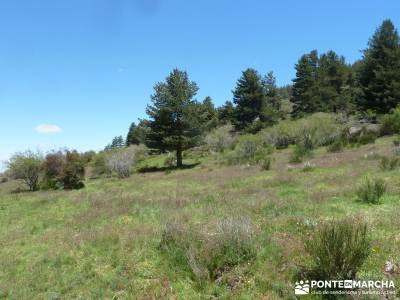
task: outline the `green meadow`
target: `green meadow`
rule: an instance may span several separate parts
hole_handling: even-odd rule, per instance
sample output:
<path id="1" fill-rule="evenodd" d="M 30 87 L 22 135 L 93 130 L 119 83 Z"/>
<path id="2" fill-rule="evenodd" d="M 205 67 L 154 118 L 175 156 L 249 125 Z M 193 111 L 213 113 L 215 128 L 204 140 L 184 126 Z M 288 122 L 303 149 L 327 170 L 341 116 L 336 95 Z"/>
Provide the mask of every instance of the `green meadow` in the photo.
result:
<path id="1" fill-rule="evenodd" d="M 348 148 L 338 153 L 330 153 L 323 147 L 318 149 L 303 163 L 289 164 L 292 148 L 273 151 L 271 170 L 263 170 L 258 166 L 233 166 L 221 165 L 217 155 L 198 156 L 191 154 L 184 158 L 185 169 L 160 169 L 165 156 L 152 156 L 141 163 L 148 171 L 135 173 L 127 179 L 108 178 L 86 179 L 84 189 L 69 191 L 60 190 L 27 192 L 18 181 L 10 181 L 0 184 L 0 299 L 294 299 L 294 282 L 297 275 L 313 263 L 304 248 L 304 242 L 321 222 L 350 216 L 362 220 L 368 225 L 372 251 L 356 276 L 361 279 L 398 279 L 398 275 L 384 273 L 385 262 L 400 257 L 400 169 L 382 170 L 379 165 L 382 156 L 391 155 L 393 137 L 382 137 L 372 144 Z M 169 223 L 180 226 L 182 233 L 201 232 L 203 236 L 211 235 L 220 222 L 230 218 L 247 221 L 251 229 L 251 242 L 254 252 L 249 259 L 222 269 L 207 278 L 201 278 L 185 257 L 162 246 Z M 383 179 L 388 189 L 378 204 L 366 204 L 358 201 L 356 190 L 363 178 L 368 175 Z"/>

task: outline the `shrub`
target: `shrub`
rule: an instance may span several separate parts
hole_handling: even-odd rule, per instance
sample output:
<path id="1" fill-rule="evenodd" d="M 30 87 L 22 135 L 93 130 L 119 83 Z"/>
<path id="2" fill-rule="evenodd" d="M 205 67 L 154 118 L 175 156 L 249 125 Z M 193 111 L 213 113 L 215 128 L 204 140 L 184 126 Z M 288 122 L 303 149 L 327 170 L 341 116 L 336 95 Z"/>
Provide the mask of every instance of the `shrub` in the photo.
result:
<path id="1" fill-rule="evenodd" d="M 378 136 L 378 128 L 374 125 L 376 124 L 362 125 L 358 124 L 347 128 L 343 131 L 343 135 L 346 141 L 351 145 L 364 145 L 370 143 L 374 143 L 376 139 Z"/>
<path id="2" fill-rule="evenodd" d="M 305 244 L 305 249 L 311 256 L 314 266 L 311 273 L 314 278 L 320 280 L 350 280 L 356 278 L 357 273 L 370 253 L 370 242 L 367 233 L 367 225 L 351 219 L 326 222 L 319 226 L 311 237 Z"/>
<path id="3" fill-rule="evenodd" d="M 233 152 L 226 156 L 229 164 L 246 164 L 253 165 L 258 163 L 267 156 L 272 153 L 272 148 L 268 145 L 264 144 L 262 140 L 259 135 L 246 134 L 241 136 L 238 140 L 238 142 Z"/>
<path id="4" fill-rule="evenodd" d="M 196 279 L 203 280 L 211 278 L 215 279 L 223 272 L 241 263 L 251 260 L 256 254 L 253 241 L 253 231 L 251 222 L 248 218 L 241 217 L 237 218 L 226 218 L 218 221 L 210 233 L 202 231 L 197 228 L 174 222 L 167 223 L 163 232 L 160 247 L 173 260 L 175 265 L 178 264 L 191 272 Z"/>
<path id="5" fill-rule="evenodd" d="M 382 158 L 380 162 L 380 168 L 383 170 L 393 170 L 397 168 L 400 164 L 400 158 L 396 157 L 382 157 Z"/>
<path id="6" fill-rule="evenodd" d="M 313 148 L 321 146 L 326 146 L 332 143 L 341 135 L 342 129 L 341 121 L 338 115 L 323 113 L 316 113 L 305 118 L 294 120 L 288 120 L 282 121 L 271 127 L 263 130 L 260 134 L 266 142 L 273 145 L 277 148 L 287 148 L 290 144 L 294 144 L 307 139 L 311 144 Z"/>
<path id="7" fill-rule="evenodd" d="M 81 158 L 85 165 L 91 162 L 94 158 L 96 154 L 96 152 L 94 151 L 87 151 L 81 154 Z"/>
<path id="8" fill-rule="evenodd" d="M 232 125 L 230 124 L 226 124 L 228 125 L 225 125 L 215 129 L 211 132 L 205 137 L 205 142 L 210 150 L 214 152 L 217 152 L 221 153 L 227 150 L 228 150 L 232 149 L 237 139 L 234 133 L 234 129 Z"/>
<path id="9" fill-rule="evenodd" d="M 340 138 L 338 138 L 331 144 L 327 146 L 327 151 L 330 152 L 338 152 L 342 151 L 346 144 L 344 140 Z"/>
<path id="10" fill-rule="evenodd" d="M 43 162 L 44 177 L 41 183 L 41 189 L 56 189 L 62 186 L 61 177 L 63 172 L 65 161 L 65 154 L 61 151 L 53 152 L 46 155 L 44 163 Z"/>
<path id="11" fill-rule="evenodd" d="M 126 178 L 130 176 L 130 172 L 132 167 L 139 162 L 145 159 L 148 155 L 148 148 L 143 145 L 131 145 L 130 147 L 113 150 L 107 153 L 105 159 L 105 164 L 107 168 L 110 173 L 116 173 L 118 178 Z"/>
<path id="12" fill-rule="evenodd" d="M 386 185 L 383 179 L 376 178 L 372 179 L 369 177 L 365 177 L 361 184 L 360 185 L 357 191 L 357 195 L 359 200 L 365 203 L 377 204 L 386 191 Z"/>
<path id="13" fill-rule="evenodd" d="M 123 150 L 121 151 L 117 151 L 109 155 L 106 159 L 106 165 L 111 173 L 116 173 L 118 178 L 126 178 L 130 176 L 130 169 L 133 164 L 133 160 L 132 153 Z"/>
<path id="14" fill-rule="evenodd" d="M 8 182 L 8 178 L 6 177 L 1 177 L 0 182 L 0 183 L 4 183 Z"/>
<path id="15" fill-rule="evenodd" d="M 54 152 L 47 154 L 45 160 L 43 164 L 44 174 L 44 178 L 42 182 L 42 189 L 56 189 L 61 187 L 68 190 L 71 189 L 79 189 L 85 187 L 83 182 L 85 174 L 85 162 L 82 157 L 76 150 L 71 151 L 67 150 L 63 151 Z"/>
<path id="16" fill-rule="evenodd" d="M 360 136 L 358 137 L 357 142 L 360 145 L 365 145 L 371 143 L 375 143 L 375 141 L 377 138 L 378 137 L 376 132 L 372 131 L 370 131 L 364 127 L 363 126 L 363 130 L 361 132 Z"/>
<path id="17" fill-rule="evenodd" d="M 248 261 L 255 256 L 255 250 L 253 242 L 253 236 L 252 225 L 249 218 L 240 217 L 238 218 L 226 218 L 218 221 L 215 235 L 210 236 L 202 250 L 204 259 L 211 278 L 216 278 L 218 274 L 228 268 L 233 267 L 243 262 Z"/>
<path id="18" fill-rule="evenodd" d="M 302 144 L 296 144 L 291 155 L 290 160 L 291 163 L 300 163 L 305 159 L 303 158 L 310 157 L 312 154 L 312 150 L 308 147 Z"/>
<path id="19" fill-rule="evenodd" d="M 60 179 L 63 185 L 64 189 L 79 189 L 85 187 L 83 182 L 85 174 L 85 170 L 84 163 L 80 155 L 77 151 L 66 151 L 65 156 L 65 162 L 63 170 Z"/>
<path id="20" fill-rule="evenodd" d="M 295 127 L 296 121 L 284 120 L 273 126 L 263 130 L 259 133 L 266 143 L 273 145 L 276 149 L 284 149 L 295 142 Z"/>
<path id="21" fill-rule="evenodd" d="M 309 163 L 311 162 L 306 162 L 303 166 L 302 171 L 304 172 L 308 172 L 312 171 L 316 168 L 315 164 Z"/>
<path id="22" fill-rule="evenodd" d="M 14 154 L 7 163 L 10 175 L 16 179 L 21 179 L 28 187 L 30 191 L 34 191 L 38 189 L 39 178 L 40 176 L 42 163 L 43 159 L 41 153 L 35 153 L 29 150 L 24 152 Z"/>
<path id="23" fill-rule="evenodd" d="M 380 120 L 381 128 L 381 134 L 384 135 L 389 135 L 391 134 L 400 133 L 400 106 L 399 106 L 393 110 L 390 114 L 383 115 Z"/>
<path id="24" fill-rule="evenodd" d="M 261 170 L 267 171 L 271 169 L 272 159 L 271 157 L 265 157 L 265 158 L 261 160 Z"/>
<path id="25" fill-rule="evenodd" d="M 107 152 L 103 151 L 101 151 L 94 156 L 90 164 L 91 168 L 91 177 L 94 178 L 99 177 L 105 175 L 110 175 L 110 171 L 107 165 Z"/>
<path id="26" fill-rule="evenodd" d="M 164 160 L 163 165 L 168 168 L 172 168 L 172 167 L 176 166 L 176 156 L 174 152 L 168 152 L 167 155 Z"/>
<path id="27" fill-rule="evenodd" d="M 395 147 L 399 147 L 400 145 L 400 137 L 398 136 L 393 140 L 393 144 Z"/>

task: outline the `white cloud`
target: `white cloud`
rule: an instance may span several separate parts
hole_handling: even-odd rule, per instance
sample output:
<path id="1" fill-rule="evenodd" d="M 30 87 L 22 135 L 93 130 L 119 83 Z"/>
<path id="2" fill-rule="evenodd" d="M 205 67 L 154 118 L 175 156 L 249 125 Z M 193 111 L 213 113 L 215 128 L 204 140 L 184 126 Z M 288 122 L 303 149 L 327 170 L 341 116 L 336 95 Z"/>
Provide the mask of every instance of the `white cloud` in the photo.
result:
<path id="1" fill-rule="evenodd" d="M 37 126 L 34 129 L 36 132 L 44 134 L 56 133 L 60 133 L 62 130 L 59 126 L 50 124 L 41 124 Z"/>

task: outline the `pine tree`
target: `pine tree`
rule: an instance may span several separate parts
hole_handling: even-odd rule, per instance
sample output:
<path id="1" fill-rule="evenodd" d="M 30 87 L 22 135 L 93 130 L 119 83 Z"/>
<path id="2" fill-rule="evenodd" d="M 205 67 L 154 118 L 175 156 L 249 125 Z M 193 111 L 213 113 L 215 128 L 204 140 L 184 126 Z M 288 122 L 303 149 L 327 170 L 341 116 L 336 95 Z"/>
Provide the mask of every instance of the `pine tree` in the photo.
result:
<path id="1" fill-rule="evenodd" d="M 234 110 L 235 110 L 232 102 L 230 101 L 226 101 L 222 106 L 217 108 L 217 112 L 218 122 L 219 125 L 224 125 L 229 124 L 227 123 L 233 124 L 234 120 Z"/>
<path id="2" fill-rule="evenodd" d="M 358 74 L 358 78 L 361 90 L 361 94 L 358 102 L 360 109 L 366 110 L 370 109 L 378 113 L 386 113 L 396 106 L 400 103 L 400 44 L 398 32 L 390 20 L 385 20 L 373 35 L 368 44 L 369 47 L 364 51 L 363 59 L 360 66 Z"/>
<path id="3" fill-rule="evenodd" d="M 217 112 L 214 105 L 211 97 L 207 96 L 203 101 L 201 104 L 201 117 L 203 120 L 203 124 L 204 130 L 209 131 L 213 129 L 217 126 L 218 122 L 218 119 Z"/>
<path id="4" fill-rule="evenodd" d="M 264 78 L 262 82 L 264 90 L 265 95 L 263 104 L 262 108 L 262 112 L 260 120 L 262 121 L 264 126 L 268 126 L 273 124 L 277 122 L 281 117 L 280 113 L 281 111 L 281 100 L 276 83 L 276 79 L 271 70 Z"/>
<path id="5" fill-rule="evenodd" d="M 150 117 L 150 131 L 147 138 L 148 146 L 162 151 L 169 150 L 176 151 L 177 168 L 182 166 L 182 151 L 197 144 L 202 130 L 200 112 L 201 108 L 199 103 L 193 99 L 198 90 L 197 84 L 189 79 L 186 72 L 174 69 L 169 75 L 164 82 L 157 83 L 154 87 L 154 94 L 151 96 L 152 104 L 147 107 L 147 113 Z"/>
<path id="6" fill-rule="evenodd" d="M 319 99 L 317 89 L 317 76 L 318 58 L 318 54 L 316 50 L 312 50 L 309 54 L 302 55 L 295 67 L 296 71 L 296 77 L 293 81 L 292 95 L 293 109 L 292 113 L 293 117 L 300 117 L 308 113 L 316 112 L 319 105 Z"/>
<path id="7" fill-rule="evenodd" d="M 350 112 L 353 107 L 353 91 L 354 83 L 352 79 L 352 71 L 350 66 L 345 63 L 345 58 L 336 54 L 334 51 L 328 51 L 327 53 L 320 55 L 317 72 L 317 81 L 320 107 L 317 107 L 318 111 L 329 112 Z"/>
<path id="8" fill-rule="evenodd" d="M 233 102 L 235 103 L 234 124 L 237 130 L 243 130 L 250 125 L 255 121 L 261 117 L 262 113 L 263 106 L 265 99 L 265 95 L 261 77 L 257 71 L 253 69 L 249 68 L 242 72 L 242 75 L 238 81 L 235 89 L 233 92 Z"/>
<path id="9" fill-rule="evenodd" d="M 140 142 L 136 135 L 135 134 L 137 126 L 136 126 L 135 122 L 132 122 L 129 128 L 129 129 L 126 140 L 126 144 L 127 146 L 132 145 L 139 144 Z"/>
<path id="10" fill-rule="evenodd" d="M 146 142 L 146 138 L 149 132 L 150 128 L 149 121 L 144 119 L 141 119 L 137 125 L 133 122 L 130 127 L 127 136 L 126 140 L 126 144 L 127 146 L 136 144 L 145 144 Z"/>
<path id="11" fill-rule="evenodd" d="M 126 144 L 123 137 L 121 135 L 119 136 L 115 136 L 110 144 L 107 145 L 104 150 L 110 150 L 124 147 Z"/>
<path id="12" fill-rule="evenodd" d="M 319 56 L 315 49 L 308 54 L 302 56 L 296 66 L 296 77 L 293 81 L 292 96 L 293 107 L 292 116 L 296 117 L 300 117 L 310 113 L 319 112 L 336 112 L 343 111 L 347 113 L 353 109 L 354 95 L 354 87 L 355 83 L 352 68 L 346 64 L 343 56 L 337 55 L 333 50 Z"/>

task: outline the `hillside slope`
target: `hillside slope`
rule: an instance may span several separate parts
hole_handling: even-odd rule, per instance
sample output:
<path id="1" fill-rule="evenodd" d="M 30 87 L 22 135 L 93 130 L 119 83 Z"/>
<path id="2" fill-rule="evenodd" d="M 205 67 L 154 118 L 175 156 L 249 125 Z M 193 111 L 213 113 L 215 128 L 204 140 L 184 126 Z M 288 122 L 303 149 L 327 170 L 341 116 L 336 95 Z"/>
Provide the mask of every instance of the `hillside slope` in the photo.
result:
<path id="1" fill-rule="evenodd" d="M 400 254 L 400 200 L 400 170 L 382 171 L 379 167 L 380 156 L 392 154 L 392 137 L 378 139 L 376 143 L 329 154 L 324 148 L 318 149 L 309 161 L 316 166 L 305 173 L 302 164 L 288 164 L 290 149 L 275 152 L 271 171 L 263 171 L 258 167 L 218 166 L 212 157 L 200 159 L 201 163 L 190 169 L 136 174 L 125 180 L 111 178 L 88 180 L 84 189 L 78 191 L 14 192 L 16 182 L 0 183 L 0 298 L 21 299 L 103 299 L 209 299 L 213 297 L 251 299 L 293 299 L 293 277 L 301 266 L 307 266 L 310 260 L 303 248 L 303 239 L 316 223 L 322 220 L 353 215 L 364 219 L 370 226 L 374 249 L 358 276 L 368 279 L 383 279 L 385 261 L 398 258 Z M 180 224 L 197 227 L 211 232 L 218 220 L 231 216 L 249 218 L 254 226 L 257 255 L 251 262 L 239 265 L 220 274 L 217 279 L 200 283 L 194 279 L 190 271 L 164 253 L 159 247 L 165 224 L 172 220 Z M 367 174 L 383 178 L 389 188 L 380 205 L 369 205 L 358 202 L 355 193 L 358 183 Z"/>

